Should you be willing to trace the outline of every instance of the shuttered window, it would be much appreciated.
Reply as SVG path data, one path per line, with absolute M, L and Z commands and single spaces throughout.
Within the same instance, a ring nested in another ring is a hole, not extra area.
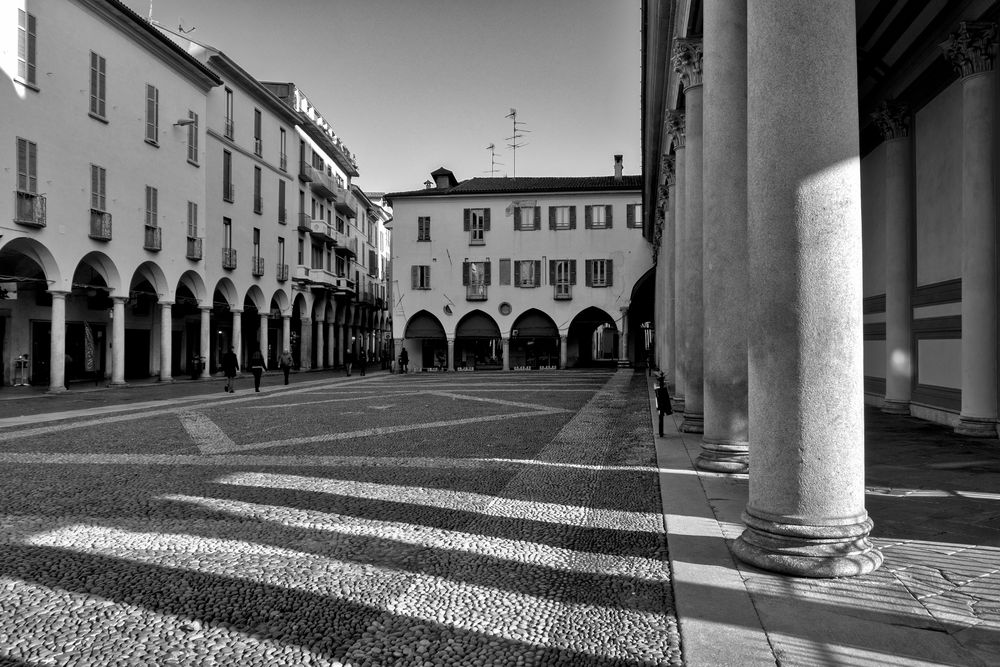
M 552 230 L 567 230 L 576 228 L 576 206 L 549 206 L 549 228 Z
M 612 205 L 589 205 L 585 207 L 585 228 L 590 229 L 606 229 L 612 227 L 613 209 Z
M 18 137 L 16 141 L 17 166 L 17 190 L 29 193 L 37 193 L 37 146 L 34 142 Z
M 253 195 L 253 212 L 261 215 L 263 206 L 262 197 L 262 168 L 254 166 L 254 177 L 253 186 L 254 190 Z
M 413 265 L 411 268 L 411 285 L 412 289 L 430 289 L 430 265 Z
M 158 223 L 158 192 L 157 188 L 146 185 L 145 190 L 145 200 L 146 204 L 145 211 L 145 225 L 155 227 Z
M 158 90 L 154 85 L 146 84 L 146 97 L 145 136 L 146 141 L 154 144 L 158 144 Z
M 430 222 L 431 220 L 429 216 L 418 217 L 418 234 L 417 241 L 431 241 L 430 230 Z
M 91 164 L 91 208 L 102 212 L 106 211 L 106 172 L 105 168 Z
M 199 118 L 197 113 L 189 110 L 188 115 L 188 119 L 192 121 L 187 127 L 188 132 L 187 139 L 187 160 L 193 164 L 198 164 L 199 141 L 198 126 L 198 122 Z
M 224 151 L 223 156 L 223 198 L 225 201 L 232 202 L 234 198 L 232 178 L 232 154 L 228 151 Z
M 595 259 L 591 260 L 586 260 L 586 285 L 592 287 L 609 287 L 613 285 L 613 262 L 609 259 Z
M 627 222 L 627 228 L 642 228 L 642 204 L 628 204 L 626 208 Z
M 95 115 L 103 119 L 106 115 L 106 59 L 94 52 L 90 52 L 90 112 Z
M 254 152 L 258 157 L 262 155 L 262 115 L 260 109 L 255 108 L 254 113 Z
M 187 236 L 193 238 L 198 238 L 198 208 L 197 203 L 189 201 L 187 205 Z
M 551 284 L 556 285 L 561 284 L 576 285 L 576 260 L 550 260 L 549 267 L 549 279 Z
M 36 16 L 19 9 L 18 14 L 18 69 L 17 76 L 23 81 L 32 85 L 36 84 Z
M 463 229 L 470 233 L 470 245 L 480 245 L 485 244 L 485 233 L 490 230 L 490 208 L 477 208 L 475 209 L 464 209 L 463 214 Z
M 542 269 L 540 260 L 524 260 L 515 262 L 514 271 L 514 281 L 516 286 L 524 288 L 532 288 L 541 286 L 541 271 Z
M 535 206 L 516 206 L 514 209 L 514 227 L 515 231 L 532 231 L 540 229 L 541 221 L 541 207 Z

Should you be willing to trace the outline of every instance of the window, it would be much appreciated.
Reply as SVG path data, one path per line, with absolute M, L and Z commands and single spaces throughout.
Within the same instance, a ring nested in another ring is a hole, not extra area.
M 287 170 L 287 163 L 286 142 L 287 140 L 285 128 L 279 128 L 279 168 L 284 171 Z
M 190 238 L 198 238 L 198 212 L 197 203 L 191 202 L 189 201 L 187 205 L 187 236 Z
M 232 248 L 232 222 L 230 218 L 224 217 L 223 220 L 223 248 Z
M 91 164 L 91 208 L 102 212 L 106 211 L 106 170 L 102 167 Z
M 430 265 L 413 265 L 411 268 L 411 283 L 412 289 L 430 289 Z
M 282 237 L 278 237 L 278 246 L 277 265 L 284 265 L 285 261 L 285 239 Z
M 464 209 L 463 222 L 464 231 L 470 232 L 470 245 L 480 245 L 485 244 L 485 232 L 490 231 L 490 209 L 486 208 L 479 208 L 475 209 Z
M 234 186 L 232 180 L 232 154 L 228 151 L 224 150 L 223 155 L 223 200 L 229 202 L 234 202 Z
M 278 184 L 278 222 L 281 224 L 287 224 L 286 201 L 286 184 L 284 180 L 279 179 Z
M 417 241 L 430 241 L 430 216 L 423 216 L 418 218 L 418 236 Z
M 343 256 L 337 256 L 335 261 L 336 273 L 338 276 L 342 277 L 346 275 L 346 262 Z
M 188 115 L 188 119 L 192 121 L 187 127 L 187 160 L 194 165 L 198 165 L 199 136 L 198 133 L 198 114 L 189 110 Z
M 262 156 L 262 115 L 260 109 L 254 108 L 254 154 L 259 157 Z
M 642 228 L 642 204 L 627 204 L 627 228 Z
M 530 231 L 540 229 L 541 208 L 536 206 L 516 206 L 514 209 L 514 227 L 515 231 Z
M 225 118 L 225 137 L 231 140 L 234 138 L 234 108 L 233 91 L 227 87 L 225 90 L 226 101 Z
M 36 17 L 19 8 L 18 13 L 18 67 L 17 76 L 24 82 L 32 85 L 36 85 Z
M 158 146 L 158 89 L 150 84 L 146 84 L 146 102 L 145 131 L 145 140 L 150 143 Z
M 530 288 L 541 286 L 541 261 L 537 260 L 527 260 L 525 261 L 517 261 L 514 265 L 514 282 L 517 287 Z
M 576 228 L 576 206 L 549 206 L 549 226 L 550 230 L 567 230 Z
M 463 283 L 467 288 L 467 300 L 485 300 L 487 295 L 487 287 L 491 282 L 491 263 L 480 261 L 465 261 L 463 264 Z
M 256 258 L 260 257 L 260 228 L 253 228 L 252 236 L 253 242 L 253 257 Z
M 260 167 L 254 166 L 254 190 L 253 209 L 255 214 L 261 214 L 263 206 L 261 191 L 262 171 Z
M 21 192 L 33 194 L 37 192 L 37 144 L 19 137 L 16 139 L 17 149 L 17 189 Z
M 585 227 L 588 229 L 604 229 L 612 227 L 613 206 L 609 205 L 589 205 L 585 207 Z
M 100 119 L 105 119 L 106 115 L 106 59 L 94 52 L 90 52 L 90 113 Z
M 304 265 L 304 241 L 301 237 L 298 239 L 297 250 L 297 265 Z
M 550 281 L 554 288 L 554 299 L 568 299 L 572 298 L 572 286 L 576 281 L 576 260 L 552 260 L 550 263 Z
M 613 271 L 612 260 L 602 259 L 595 259 L 593 260 L 586 260 L 586 273 L 587 285 L 593 287 L 608 287 L 613 285 L 612 277 Z
M 145 188 L 145 201 L 146 205 L 145 212 L 145 222 L 146 226 L 153 227 L 157 226 L 158 222 L 158 217 L 157 213 L 158 205 L 158 189 L 147 185 Z

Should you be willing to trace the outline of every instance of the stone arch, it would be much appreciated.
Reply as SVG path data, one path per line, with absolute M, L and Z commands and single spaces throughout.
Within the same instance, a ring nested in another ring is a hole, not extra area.
M 228 309 L 238 307 L 242 304 L 239 298 L 238 291 L 230 278 L 224 277 L 218 280 L 213 291 L 213 305 L 217 307 L 224 306 Z
M 559 329 L 550 316 L 537 309 L 528 309 L 513 322 L 510 332 L 510 363 L 512 368 L 550 368 L 558 366 L 560 351 Z
M 173 290 L 169 284 L 165 274 L 161 268 L 157 263 L 150 261 L 146 261 L 137 266 L 133 272 L 130 284 L 130 297 L 132 296 L 131 292 L 144 283 L 149 285 L 152 289 L 153 293 L 157 300 L 164 299 L 171 300 L 173 296 Z
M 102 252 L 94 251 L 88 253 L 81 258 L 74 272 L 73 282 L 76 283 L 81 267 L 85 265 L 100 277 L 111 296 L 119 295 L 122 288 L 122 280 L 117 266 L 112 259 Z
M 645 364 L 647 357 L 647 350 L 652 347 L 654 338 L 656 275 L 654 266 L 637 279 L 632 288 L 626 320 L 623 325 L 623 333 L 626 337 L 625 355 L 632 365 Z
M 570 322 L 567 338 L 567 366 L 591 366 L 609 364 L 614 364 L 618 356 L 618 328 L 614 317 L 599 307 L 591 306 L 581 310 Z
M 202 305 L 211 305 L 207 303 L 208 296 L 207 287 L 202 276 L 194 270 L 188 270 L 183 273 L 178 280 L 177 291 L 179 292 L 181 287 L 185 287 L 196 300 Z
M 65 280 L 72 276 L 63 276 L 55 259 L 50 251 L 43 245 L 34 239 L 22 237 L 13 239 L 0 247 L 0 262 L 5 268 L 6 277 L 22 278 L 26 281 L 17 280 L 13 282 L 33 282 L 42 281 L 45 285 L 45 289 L 57 289 L 69 290 L 70 285 L 64 284 Z
M 443 356 L 447 360 L 447 340 L 444 327 L 436 316 L 425 310 L 421 310 L 409 318 L 403 332 L 403 345 L 407 350 L 410 359 L 410 363 L 413 368 L 433 368 Z
M 458 322 L 455 328 L 455 365 L 457 369 L 498 370 L 503 369 L 503 343 L 500 328 L 494 318 L 481 310 L 476 309 L 463 316 Z
M 291 304 L 288 294 L 284 290 L 278 289 L 273 292 L 270 302 L 272 308 L 276 307 L 282 315 L 288 314 Z

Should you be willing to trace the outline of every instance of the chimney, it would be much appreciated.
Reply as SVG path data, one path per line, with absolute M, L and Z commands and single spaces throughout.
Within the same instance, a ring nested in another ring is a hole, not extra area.
M 614 177 L 616 182 L 621 182 L 623 177 L 623 155 L 619 154 L 614 155 Z
M 433 189 L 435 186 L 434 182 L 428 179 L 424 183 L 425 189 Z

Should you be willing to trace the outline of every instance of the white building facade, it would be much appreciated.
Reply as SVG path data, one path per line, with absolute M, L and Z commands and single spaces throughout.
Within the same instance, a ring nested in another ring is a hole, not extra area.
M 642 324 L 651 320 L 651 313 L 629 311 L 636 295 L 650 282 L 651 254 L 643 236 L 639 176 L 621 176 L 619 160 L 617 176 L 585 178 L 475 178 L 459 183 L 451 172 L 442 168 L 433 173 L 434 187 L 386 195 L 393 207 L 392 240 L 392 322 L 396 359 L 405 348 L 411 369 L 497 370 L 558 368 L 623 363 L 645 358 Z

